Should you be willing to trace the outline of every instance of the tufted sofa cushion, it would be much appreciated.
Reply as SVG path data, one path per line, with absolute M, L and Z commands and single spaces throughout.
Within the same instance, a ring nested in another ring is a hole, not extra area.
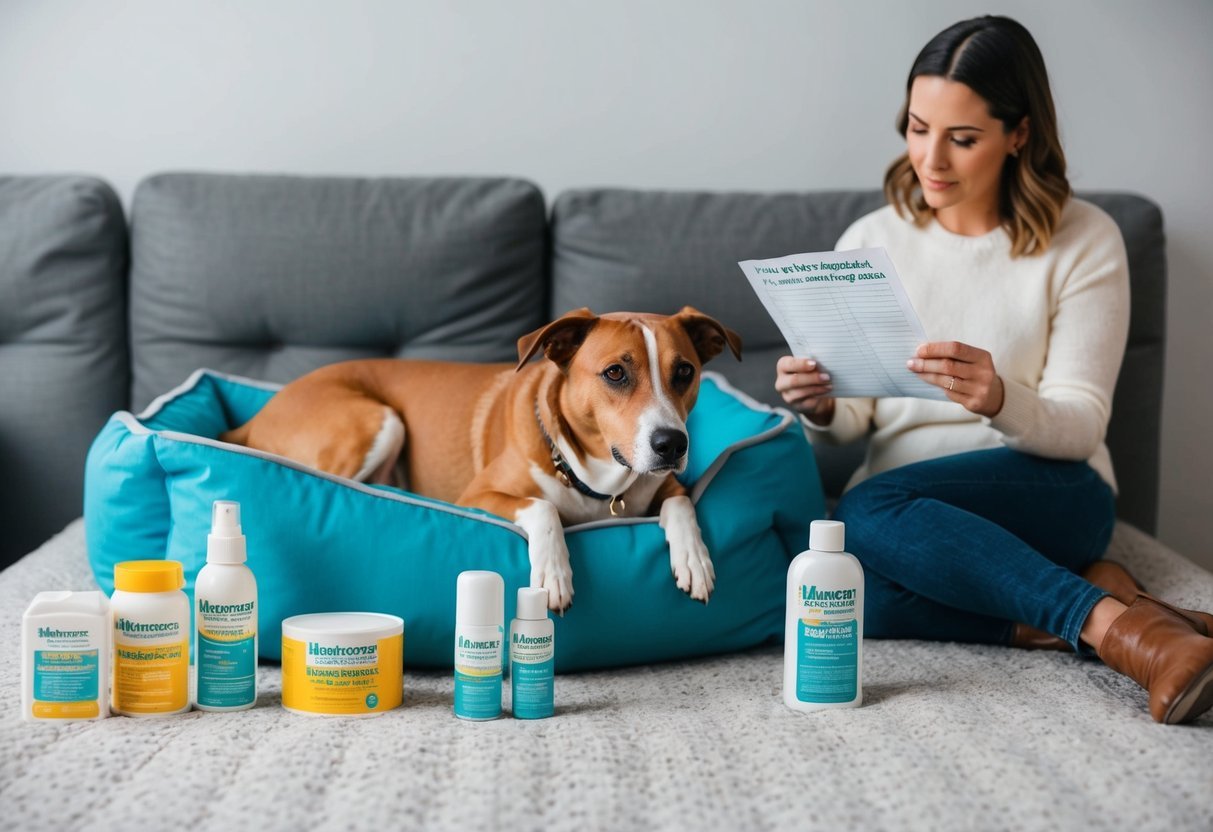
M 125 408 L 129 380 L 125 299 L 127 254 L 126 225 L 119 200 L 111 188 L 99 179 L 79 176 L 0 177 L 0 567 L 18 558 L 80 514 L 84 458 L 90 440 L 113 410 Z
M 133 376 L 132 403 L 136 410 L 176 386 L 202 365 L 282 383 L 324 364 L 346 359 L 385 356 L 476 361 L 514 361 L 516 338 L 544 323 L 546 214 L 543 196 L 531 183 L 512 179 L 370 179 L 171 173 L 144 179 L 134 195 L 132 208 L 131 329 Z

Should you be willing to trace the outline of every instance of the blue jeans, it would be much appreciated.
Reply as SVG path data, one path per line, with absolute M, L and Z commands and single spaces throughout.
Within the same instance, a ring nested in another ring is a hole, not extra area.
M 1022 622 L 1061 637 L 1082 653 L 1091 652 L 1079 644 L 1080 629 L 1095 604 L 1108 594 L 1075 574 L 1104 554 L 1115 522 L 1114 496 L 1109 486 L 1087 463 L 1049 460 L 1005 448 L 964 453 L 900 467 L 869 478 L 844 494 L 832 516 L 846 524 L 846 546 L 865 568 L 865 635 L 876 638 L 904 638 L 1009 644 L 1013 622 Z

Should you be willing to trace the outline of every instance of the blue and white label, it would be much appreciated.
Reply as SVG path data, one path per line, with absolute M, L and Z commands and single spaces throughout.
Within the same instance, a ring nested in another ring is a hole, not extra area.
M 511 674 L 512 711 L 515 718 L 528 719 L 541 719 L 554 715 L 554 633 L 550 622 L 515 621 L 511 628 L 510 648 Z
M 473 675 L 456 670 L 454 688 L 454 712 L 459 717 L 472 720 L 485 720 L 494 719 L 500 716 L 502 708 L 502 676 L 500 672 L 490 675 Z
M 528 719 L 542 719 L 554 715 L 554 658 L 545 661 L 530 663 L 514 661 L 511 666 L 512 711 L 515 718 Z
M 33 699 L 42 702 L 77 702 L 97 699 L 99 691 L 99 662 L 97 650 L 37 650 L 34 654 L 34 682 Z
M 504 634 L 502 627 L 469 627 L 457 631 L 454 660 L 454 712 L 457 717 L 472 720 L 487 720 L 499 717 L 502 709 L 503 655 Z
M 199 632 L 197 643 L 197 702 L 200 706 L 219 707 L 238 707 L 250 704 L 255 700 L 256 692 L 255 684 L 257 661 L 254 636 L 238 640 L 212 640 Z
M 856 698 L 858 691 L 858 622 L 854 619 L 839 621 L 813 621 L 802 619 L 798 622 L 796 696 L 803 703 L 837 703 L 850 702 Z

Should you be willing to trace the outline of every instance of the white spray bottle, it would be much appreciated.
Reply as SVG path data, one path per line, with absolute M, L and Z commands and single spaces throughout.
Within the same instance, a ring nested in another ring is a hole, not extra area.
M 783 699 L 788 707 L 803 711 L 860 706 L 862 699 L 862 666 L 864 579 L 862 567 L 854 556 L 844 551 L 845 531 L 843 522 L 819 520 L 810 524 L 810 549 L 799 554 L 790 565 L 787 578 Z
M 231 711 L 252 708 L 256 701 L 257 686 L 258 628 L 257 587 L 253 574 L 246 564 L 246 541 L 241 528 L 239 502 L 214 501 L 212 516 L 212 528 L 207 541 L 207 564 L 200 570 L 195 583 L 196 671 L 196 708 L 209 711 Z

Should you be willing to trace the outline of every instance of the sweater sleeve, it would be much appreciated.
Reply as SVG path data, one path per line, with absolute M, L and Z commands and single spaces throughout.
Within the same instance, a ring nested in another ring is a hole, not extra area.
M 1083 247 L 1070 261 L 1053 303 L 1045 365 L 1037 388 L 1003 377 L 1005 399 L 1000 413 L 985 421 L 1003 434 L 1003 441 L 1008 447 L 1049 458 L 1071 460 L 1088 460 L 1104 440 L 1111 411 L 1112 396 L 1127 341 L 1129 310 L 1129 287 L 1127 257 L 1119 230 L 1111 219 L 1101 215 L 1102 223 L 1075 243 Z

